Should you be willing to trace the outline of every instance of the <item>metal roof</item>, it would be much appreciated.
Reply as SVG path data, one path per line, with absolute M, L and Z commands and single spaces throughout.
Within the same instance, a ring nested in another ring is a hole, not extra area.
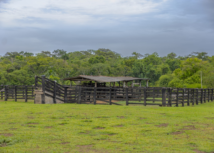
M 102 76 L 92 76 L 84 75 L 80 75 L 76 77 L 65 78 L 64 80 L 77 81 L 89 81 L 104 82 L 113 82 L 126 81 L 141 80 L 150 80 L 147 78 L 143 78 L 127 77 L 118 77 Z

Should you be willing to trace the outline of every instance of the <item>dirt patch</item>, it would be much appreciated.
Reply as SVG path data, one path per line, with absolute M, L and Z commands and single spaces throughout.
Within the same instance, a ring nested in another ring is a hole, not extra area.
M 123 127 L 125 125 L 119 124 L 121 125 L 116 125 L 112 127 Z
M 204 117 L 207 119 L 214 119 L 214 117 Z
M 107 116 L 98 116 L 100 117 L 95 117 L 98 118 L 111 118 Z
M 165 123 L 157 125 L 157 127 L 167 127 L 168 125 L 168 123 Z
M 95 153 L 108 153 L 108 152 L 102 149 L 101 151 L 101 149 L 97 149 L 93 148 L 93 145 L 78 145 L 77 147 L 79 148 L 79 152 L 84 153 L 94 152 Z
M 185 126 L 180 130 L 195 130 L 196 129 L 194 125 L 187 125 L 189 126 Z
M 126 117 L 123 116 L 116 116 L 121 119 Z
M 45 126 L 45 128 L 49 129 L 53 127 L 51 126 Z
M 105 127 L 95 127 L 92 129 L 105 129 Z
M 10 128 L 10 130 L 17 130 L 17 128 Z
M 178 131 L 170 133 L 173 135 L 177 135 L 185 133 L 182 131 Z
M 195 151 L 194 149 L 195 153 L 206 153 L 206 152 L 195 149 Z
M 158 113 L 161 115 L 166 115 L 166 113 Z
M 139 119 L 142 120 L 147 119 L 147 118 L 140 117 Z
M 148 122 L 147 122 L 144 124 L 153 124 Z
M 6 137 L 12 137 L 14 135 L 10 133 L 0 133 L 0 135 L 2 135 Z
M 82 134 L 90 134 L 90 131 L 86 130 L 88 131 L 82 131 L 78 133 Z
M 30 116 L 26 117 L 29 119 L 34 119 L 36 117 Z
M 11 122 L 8 124 L 15 124 L 17 123 Z
M 2 143 L 4 144 L 0 144 L 0 147 L 6 147 L 7 145 L 7 143 Z
M 61 142 L 63 143 L 59 143 L 63 145 L 70 144 L 70 142 Z
M 40 124 L 35 122 L 26 123 L 29 125 L 33 125 Z

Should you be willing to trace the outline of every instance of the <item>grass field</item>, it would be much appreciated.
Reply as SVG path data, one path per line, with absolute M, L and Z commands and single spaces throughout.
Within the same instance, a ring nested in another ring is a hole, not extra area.
M 11 102 L 0 102 L 0 153 L 4 152 L 9 153 L 15 152 L 20 153 L 32 153 L 53 153 L 79 152 L 96 153 L 125 152 L 172 153 L 210 153 L 214 152 L 214 102 L 203 104 L 197 106 L 183 107 L 171 107 L 131 106 L 87 105 L 69 104 L 47 105 L 36 105 L 31 102 L 26 103 L 22 102 Z

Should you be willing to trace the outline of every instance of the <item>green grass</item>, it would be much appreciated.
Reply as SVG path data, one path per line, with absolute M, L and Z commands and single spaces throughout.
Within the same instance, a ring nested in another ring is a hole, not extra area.
M 151 106 L 147 107 L 143 106 L 87 105 L 69 104 L 47 105 L 36 105 L 31 102 L 26 103 L 22 102 L 11 102 L 0 102 L 0 153 L 4 152 L 9 153 L 26 153 L 31 152 L 35 153 L 44 152 L 50 153 L 80 152 L 102 152 L 116 152 L 121 153 L 130 152 L 143 152 L 154 153 L 158 152 L 165 153 L 209 153 L 214 152 L 214 102 L 187 107 L 163 107 Z

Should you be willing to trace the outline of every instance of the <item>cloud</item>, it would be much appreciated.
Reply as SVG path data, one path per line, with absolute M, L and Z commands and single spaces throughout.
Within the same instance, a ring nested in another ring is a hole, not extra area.
M 11 0 L 11 2 L 4 6 L 4 11 L 0 13 L 3 18 L 0 19 L 3 25 L 6 26 L 37 26 L 39 26 L 31 23 L 27 24 L 27 23 L 20 23 L 19 21 L 25 20 L 31 18 L 43 20 L 63 22 L 63 23 L 73 25 L 73 24 L 77 25 L 86 24 L 97 23 L 105 21 L 105 16 L 114 16 L 112 20 L 119 18 L 123 18 L 127 15 L 133 15 L 146 13 L 154 11 L 158 6 L 167 1 L 168 0 L 152 0 L 154 1 L 146 0 L 110 0 L 106 1 L 92 0 L 72 0 L 74 1 L 66 0 L 62 1 L 58 0 L 51 0 L 53 1 L 43 0 L 32 1 L 26 0 Z
M 53 51 L 55 49 L 63 49 L 68 51 L 85 50 L 90 49 L 107 48 L 120 53 L 125 56 L 131 55 L 133 51 L 139 52 L 143 54 L 157 52 L 161 55 L 166 55 L 167 53 L 174 52 L 179 55 L 187 55 L 194 51 L 205 51 L 212 55 L 214 46 L 213 42 L 214 38 L 213 0 L 181 0 L 177 1 L 173 0 L 113 0 L 106 1 L 90 0 L 79 0 L 67 1 L 55 0 L 49 1 L 45 0 L 41 1 L 16 0 L 12 0 L 8 3 L 3 3 L 0 14 L 0 31 L 2 31 L 0 37 L 0 55 L 10 51 L 27 51 L 36 53 L 45 50 Z

